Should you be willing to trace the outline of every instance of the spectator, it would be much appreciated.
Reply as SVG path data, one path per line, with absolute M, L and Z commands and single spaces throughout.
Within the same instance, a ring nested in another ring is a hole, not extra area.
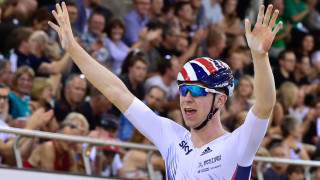
M 130 46 L 137 41 L 138 41 L 138 32 L 148 23 L 149 19 L 148 13 L 150 6 L 150 0 L 132 0 L 133 2 L 133 9 L 124 16 L 124 20 L 126 27 L 125 34 L 123 39 L 125 43 L 129 46 Z
M 305 148 L 300 141 L 303 135 L 303 130 L 301 126 L 301 124 L 297 118 L 293 116 L 287 115 L 282 120 L 281 124 L 281 128 L 284 140 L 283 139 L 283 144 L 285 148 L 286 152 L 288 156 L 287 158 L 293 159 L 310 160 L 310 158 Z
M 306 143 L 316 145 L 318 145 L 319 141 L 320 129 L 317 127 L 319 127 L 320 119 L 320 101 L 318 98 L 314 100 L 312 108 L 310 111 L 310 113 L 306 115 L 306 116 L 303 123 L 304 125 L 304 133 L 303 142 Z
M 31 20 L 30 18 L 31 24 L 31 28 L 35 31 L 42 31 L 47 32 L 48 28 L 49 28 L 48 21 L 50 21 L 52 19 L 52 15 L 49 10 L 44 7 L 40 7 L 42 8 L 38 8 L 32 15 Z
M 286 172 L 287 178 L 287 180 L 303 180 L 305 179 L 304 172 L 304 168 L 302 166 L 296 165 L 289 165 Z
M 214 59 L 218 59 L 219 58 L 226 47 L 226 35 L 222 32 L 219 30 L 212 28 L 210 28 L 208 34 L 206 42 L 206 44 L 203 48 L 203 51 L 202 56 L 205 57 L 209 57 Z
M 289 114 L 292 115 L 293 115 L 298 118 L 299 122 L 302 123 L 307 114 L 310 113 L 310 107 L 306 105 L 305 104 L 304 102 L 305 98 L 305 94 L 303 90 L 299 89 L 297 89 L 297 94 L 295 98 L 295 104 L 294 102 L 293 106 L 289 107 Z
M 121 66 L 127 55 L 130 49 L 121 39 L 123 37 L 125 29 L 125 25 L 123 21 L 120 19 L 116 18 L 112 18 L 107 25 L 107 33 L 108 37 L 104 39 L 104 40 L 107 45 L 108 46 L 111 58 L 110 61 L 110 68 L 113 73 L 117 75 L 120 74 L 121 70 Z
M 11 69 L 11 65 L 10 61 L 6 59 L 2 59 L 1 61 L 0 59 L 0 82 L 7 86 L 7 88 L 11 89 L 10 88 L 12 84 L 13 74 Z
M 123 162 L 123 170 L 124 170 L 127 177 L 131 179 L 150 179 L 150 177 L 148 176 L 146 160 L 147 156 L 147 152 L 143 150 L 130 149 L 127 153 L 127 155 Z M 158 180 L 158 179 L 162 179 L 162 176 L 160 171 L 164 171 L 165 169 L 164 162 L 162 158 L 156 154 L 151 155 L 151 162 L 155 171 L 154 178 Z M 152 144 L 150 140 L 143 136 L 139 131 L 135 129 L 132 136 L 130 140 L 130 142 L 145 144 L 150 145 Z
M 202 0 L 202 3 L 205 8 L 205 12 L 207 21 L 208 21 L 211 26 L 213 25 L 214 26 L 221 22 L 223 18 L 223 15 L 221 6 L 218 0 Z
M 273 163 L 272 162 L 271 167 L 267 168 L 263 173 L 263 178 L 266 180 L 270 179 L 275 180 L 286 180 L 285 174 L 287 166 L 286 164 L 282 163 Z M 271 157 L 277 158 L 281 158 L 281 159 L 285 158 L 285 150 L 282 144 L 280 143 L 276 143 L 271 146 L 270 151 Z
M 173 24 L 178 25 L 178 20 L 176 16 L 174 14 L 174 5 L 170 3 L 171 4 L 166 4 L 162 9 L 161 15 L 158 19 L 161 23 L 166 24 Z
M 85 93 L 87 87 L 87 83 L 85 79 L 80 75 L 75 74 L 71 74 L 67 79 L 65 82 L 64 93 L 64 97 L 63 97 L 55 102 L 54 111 L 56 119 L 57 117 L 58 122 L 60 122 L 71 112 L 75 110 L 78 105 L 82 103 L 84 99 Z
M 196 31 L 199 28 L 206 28 L 208 24 L 206 18 L 205 8 L 203 4 L 202 5 L 202 0 L 190 0 L 191 5 L 193 9 L 193 13 L 194 21 L 192 25 L 191 24 L 191 29 L 192 31 Z
M 177 16 L 179 23 L 180 35 L 181 35 L 187 38 L 191 37 L 191 31 L 192 33 L 191 25 L 192 25 L 194 21 L 193 16 L 193 10 L 190 2 L 188 1 L 180 1 L 176 3 L 175 4 L 175 15 Z
M 47 103 L 51 105 L 53 107 L 54 100 L 53 99 L 54 96 L 53 95 L 52 83 L 48 78 L 36 77 L 34 80 L 32 88 L 30 94 L 30 101 L 28 105 L 31 112 L 32 113 L 37 109 L 41 107 L 44 107 Z
M 33 80 L 35 76 L 34 72 L 30 67 L 26 66 L 21 66 L 16 72 L 13 79 L 12 88 L 12 92 L 9 93 L 10 113 L 13 119 L 19 119 L 23 121 L 24 121 L 26 117 L 26 113 L 31 113 L 29 108 L 28 107 L 29 98 L 28 95 L 30 94 L 32 86 L 33 86 Z
M 18 0 L 16 1 L 9 1 L 4 11 L 1 19 L 4 21 L 9 22 L 16 24 L 21 24 L 26 23 L 29 19 L 30 17 L 37 8 L 38 3 L 37 2 L 36 0 Z
M 269 51 L 270 59 L 271 57 L 270 62 L 273 67 L 276 66 L 278 66 L 278 62 L 276 60 L 281 52 L 286 49 L 286 41 L 289 41 L 291 37 L 291 29 L 292 27 L 289 21 L 286 21 L 286 20 L 283 16 L 284 7 L 283 0 L 269 0 L 269 4 L 273 4 L 274 8 L 274 9 L 278 9 L 279 13 L 278 17 L 277 18 L 276 23 L 282 21 L 282 26 L 275 37 L 274 41 Z
M 244 25 L 241 20 L 238 16 L 236 12 L 237 1 L 235 0 L 224 0 L 222 4 L 223 14 L 223 18 L 221 21 L 218 25 L 219 28 L 226 34 L 227 38 L 227 46 L 229 47 L 233 47 L 246 46 L 246 42 L 244 38 L 244 34 L 245 30 L 244 29 Z
M 318 6 L 318 1 L 316 0 L 306 0 L 305 2 L 310 11 L 309 15 L 308 16 L 304 22 L 304 24 L 308 30 L 309 29 L 312 33 L 313 32 L 317 31 L 316 32 L 320 30 L 320 14 L 316 8 L 317 4 Z
M 257 161 L 254 161 L 252 165 L 252 169 L 251 178 L 250 180 L 258 180 L 258 178 L 257 169 L 258 167 L 260 172 L 264 170 L 265 168 L 266 163 L 262 163 L 259 167 Z M 270 157 L 270 154 L 266 148 L 260 146 L 255 156 L 268 157 Z
M 105 65 L 106 63 L 109 59 L 110 54 L 108 48 L 106 44 L 103 40 L 103 31 L 105 27 L 105 19 L 103 15 L 101 13 L 97 12 L 93 12 L 88 20 L 88 31 L 82 34 L 82 36 L 81 40 L 84 44 L 87 51 L 102 64 Z
M 166 96 L 166 94 L 164 90 L 157 86 L 151 86 L 147 92 L 143 101 L 146 105 L 158 115 L 159 115 L 159 112 L 157 112 L 161 109 Z M 119 128 L 117 136 L 117 138 L 123 141 L 125 141 L 129 139 L 132 135 L 134 128 L 133 124 L 122 114 L 121 114 L 119 118 Z
M 280 89 L 279 88 L 285 81 L 289 81 L 295 83 L 294 75 L 293 72 L 295 67 L 296 61 L 296 57 L 293 51 L 289 50 L 285 50 L 281 52 L 278 58 L 279 67 L 274 69 L 273 72 L 275 79 L 275 83 L 276 89 Z
M 162 39 L 163 39 L 160 45 L 157 49 L 162 57 L 166 56 L 167 55 L 172 55 L 179 56 L 182 54 L 176 50 L 176 43 L 180 34 L 179 27 L 172 24 L 165 24 L 163 30 Z
M 149 0 L 151 1 L 150 3 L 150 7 L 148 15 L 149 15 L 150 19 L 158 20 L 158 18 L 160 18 L 164 4 L 163 0 Z
M 73 150 L 74 144 L 73 142 L 64 141 L 60 140 L 53 140 L 44 143 L 39 146 L 34 150 L 29 158 L 23 160 L 23 167 L 28 168 L 35 168 L 47 170 L 66 171 L 74 172 L 74 173 L 78 172 L 76 161 Z M 65 122 L 60 125 L 58 132 L 63 134 L 72 135 L 78 135 L 79 133 L 76 125 L 69 122 Z
M 97 89 L 95 87 L 91 86 L 90 91 L 90 100 L 88 101 L 86 101 L 79 105 L 76 109 L 76 111 L 84 115 L 88 121 L 90 130 L 94 130 L 96 127 L 100 125 L 101 117 L 102 114 L 112 109 L 112 105 L 110 101 Z
M 239 48 L 232 48 L 228 50 L 226 58 L 226 62 L 229 64 L 233 74 L 235 81 L 234 79 L 235 84 L 237 84 L 239 80 L 244 74 L 244 69 L 245 69 L 244 65 L 244 61 L 245 55 L 243 51 Z

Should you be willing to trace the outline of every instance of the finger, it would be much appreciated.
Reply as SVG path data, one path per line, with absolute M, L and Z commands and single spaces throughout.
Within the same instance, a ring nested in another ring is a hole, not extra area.
M 249 20 L 247 19 L 245 19 L 245 31 L 246 35 L 249 34 L 251 34 L 251 24 Z
M 56 5 L 56 9 L 58 13 L 58 15 L 62 15 L 63 13 L 60 5 L 57 3 Z
M 66 18 L 66 20 L 69 20 L 69 15 L 68 14 L 67 8 L 65 2 L 62 2 L 63 15 L 64 14 L 64 16 Z M 70 23 L 67 23 L 70 24 Z M 69 21 L 68 21 L 69 22 Z
M 273 5 L 270 4 L 267 9 L 266 13 L 265 13 L 263 25 L 265 26 L 269 26 L 268 25 L 270 18 L 273 6 Z
M 283 23 L 282 22 L 281 20 L 277 25 L 272 32 L 273 32 L 274 36 L 277 34 L 281 27 Z
M 59 33 L 60 28 L 58 28 L 60 27 L 50 21 L 48 23 L 53 29 Z
M 278 16 L 279 12 L 278 10 L 275 10 L 272 16 L 272 19 L 271 19 L 268 27 L 271 29 L 272 29 L 275 23 Z
M 264 15 L 264 7 L 265 9 L 264 5 L 261 5 L 259 11 L 256 24 L 262 24 L 262 22 Z
M 55 10 L 52 10 L 52 13 L 57 22 L 58 22 L 59 26 L 62 26 L 59 24 L 62 24 L 58 21 L 60 21 L 59 17 L 60 17 Z

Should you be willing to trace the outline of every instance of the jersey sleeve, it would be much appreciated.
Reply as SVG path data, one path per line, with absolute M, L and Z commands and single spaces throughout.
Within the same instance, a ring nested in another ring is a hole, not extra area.
M 175 136 L 180 134 L 184 134 L 187 130 L 181 126 L 169 119 L 156 115 L 149 107 L 139 100 L 140 99 L 135 98 L 133 102 L 124 114 L 128 119 L 135 127 L 140 132 L 150 140 L 153 144 L 159 148 L 161 154 L 166 153 L 168 147 L 171 141 L 173 141 Z
M 238 148 L 237 150 L 238 164 L 245 167 L 249 166 L 252 164 L 254 156 L 258 149 L 262 140 L 265 135 L 267 129 L 269 118 L 267 119 L 261 119 L 257 117 L 253 114 L 252 110 L 251 108 L 246 117 L 244 124 L 239 127 L 240 128 L 236 130 L 238 134 Z

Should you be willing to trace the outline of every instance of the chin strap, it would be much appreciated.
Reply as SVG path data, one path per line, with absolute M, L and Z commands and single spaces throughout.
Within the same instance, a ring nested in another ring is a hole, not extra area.
M 214 104 L 216 95 L 215 93 L 214 96 L 212 104 L 211 109 L 205 121 L 202 122 L 199 126 L 194 129 L 199 130 L 204 127 L 211 118 L 212 118 L 219 108 L 214 108 Z

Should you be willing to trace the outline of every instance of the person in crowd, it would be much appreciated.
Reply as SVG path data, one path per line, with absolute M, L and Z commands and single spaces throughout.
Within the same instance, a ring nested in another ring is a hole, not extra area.
M 286 171 L 287 165 L 283 163 L 273 163 L 272 162 L 271 167 L 267 168 L 263 173 L 263 177 L 265 180 L 269 179 L 276 180 L 286 180 Z M 270 147 L 270 151 L 271 157 L 278 158 L 285 158 L 285 150 L 284 146 L 280 143 L 275 143 Z
M 209 28 L 208 36 L 207 37 L 205 46 L 203 46 L 203 49 L 202 56 L 213 58 L 219 58 L 226 47 L 226 35 L 221 31 L 215 28 Z
M 49 10 L 44 7 L 40 7 L 42 8 L 39 8 L 33 13 L 31 19 L 30 17 L 31 24 L 31 28 L 35 31 L 42 31 L 47 32 L 49 27 L 48 23 L 46 23 L 52 19 L 52 15 Z
M 190 0 L 191 5 L 193 9 L 193 14 L 194 20 L 192 26 L 191 24 L 191 29 L 193 32 L 200 28 L 206 28 L 208 24 L 208 23 L 206 19 L 206 14 L 204 5 L 202 4 L 202 0 Z
M 119 75 L 121 71 L 121 66 L 127 55 L 130 49 L 121 39 L 123 37 L 125 29 L 125 25 L 123 21 L 121 19 L 117 18 L 111 18 L 106 28 L 108 37 L 104 39 L 109 49 L 110 55 L 111 57 L 107 67 L 109 67 L 114 74 Z
M 4 9 L 2 17 L 2 21 L 17 24 L 23 24 L 27 22 L 37 8 L 38 4 L 36 0 L 19 0 L 15 1 L 8 1 L 5 8 Z
M 305 178 L 304 174 L 304 170 L 303 166 L 297 165 L 289 165 L 287 169 L 286 174 L 287 180 L 304 180 Z
M 221 6 L 219 1 L 217 0 L 202 0 L 202 4 L 204 5 L 205 9 L 206 18 L 210 25 L 211 26 L 216 26 L 221 22 L 223 18 L 223 14 Z
M 131 11 L 124 15 L 124 21 L 126 26 L 125 33 L 123 39 L 125 43 L 129 46 L 130 46 L 137 41 L 138 41 L 138 32 L 148 23 L 149 19 L 148 13 L 150 8 L 150 0 L 132 0 L 133 4 L 133 8 Z
M 87 86 L 87 83 L 83 76 L 76 74 L 72 74 L 66 79 L 65 83 L 64 92 L 64 96 L 60 99 L 55 102 L 54 108 L 55 118 L 56 116 L 58 122 L 61 122 L 70 112 L 75 111 L 76 107 L 84 101 L 85 94 Z
M 179 23 L 180 35 L 181 35 L 187 38 L 191 37 L 191 32 L 193 32 L 191 28 L 191 24 L 192 25 L 194 21 L 193 16 L 193 10 L 190 2 L 188 1 L 179 1 L 175 3 L 175 14 L 178 19 Z
M 299 46 L 295 49 L 295 53 L 297 57 L 308 56 L 309 58 L 311 57 L 314 50 L 314 42 L 315 44 L 314 36 L 311 34 L 305 34 L 302 38 L 300 44 L 299 42 Z
M 103 114 L 112 109 L 112 105 L 110 101 L 106 98 L 103 95 L 99 90 L 92 86 L 90 88 L 90 100 L 82 103 L 76 108 L 76 111 L 84 115 L 88 121 L 90 130 L 95 130 L 98 125 L 100 125 L 101 117 Z
M 260 180 L 258 179 L 258 175 L 257 171 L 259 167 L 260 169 L 259 170 L 261 173 L 265 169 L 266 163 L 263 163 L 259 166 L 258 167 L 258 162 L 256 161 L 254 161 L 252 165 L 252 170 L 251 179 L 249 180 Z M 265 148 L 260 146 L 255 156 L 266 157 L 270 157 L 270 155 L 269 151 Z
M 276 89 L 279 89 L 283 82 L 284 83 L 286 81 L 290 81 L 294 83 L 295 83 L 294 74 L 293 74 L 295 67 L 296 62 L 296 58 L 295 53 L 291 50 L 283 50 L 279 55 L 278 59 L 279 67 L 275 68 L 273 71 L 275 79 L 275 83 Z
M 8 89 L 9 88 L 10 88 L 12 84 L 13 74 L 11 68 L 11 64 L 9 60 L 5 59 L 1 59 L 0 62 L 0 82 L 6 85 Z
M 234 78 L 235 80 L 235 84 L 237 84 L 240 78 L 244 75 L 245 65 L 244 60 L 245 56 L 243 50 L 242 50 L 239 48 L 233 47 L 235 48 L 231 48 L 227 51 L 226 60 L 227 63 L 230 64 L 230 67 L 233 73 Z
M 82 34 L 81 40 L 84 44 L 85 49 L 96 59 L 102 64 L 105 65 L 106 63 L 110 58 L 110 53 L 108 49 L 107 45 L 103 40 L 104 37 L 103 32 L 106 23 L 105 18 L 101 13 L 97 12 L 93 12 L 88 20 L 88 31 Z
M 289 107 L 288 111 L 290 115 L 293 115 L 297 117 L 300 123 L 306 122 L 304 120 L 307 115 L 312 111 L 309 106 L 308 106 L 304 103 L 305 97 L 305 92 L 301 89 L 297 89 L 297 94 L 295 98 L 295 104 L 294 102 L 293 106 Z
M 10 112 L 9 110 L 11 117 L 12 115 L 12 119 L 17 119 L 20 121 L 24 121 L 27 116 L 27 114 L 25 113 L 31 114 L 29 107 L 28 108 L 29 97 L 33 84 L 33 82 L 35 75 L 34 71 L 31 68 L 27 66 L 21 66 L 16 72 L 13 79 L 12 88 L 12 92 L 9 93 L 8 98 L 9 96 Z
M 226 34 L 227 40 L 227 44 L 229 47 L 233 47 L 246 46 L 246 43 L 244 37 L 244 31 L 245 33 L 244 27 L 240 19 L 237 15 L 236 9 L 237 5 L 237 0 L 224 0 L 222 4 L 223 19 L 221 21 L 218 25 L 218 28 Z
M 309 144 L 318 145 L 319 141 L 320 129 L 317 127 L 319 127 L 320 119 L 320 102 L 319 98 L 316 98 L 312 104 L 311 107 L 310 113 L 308 113 L 304 119 L 303 126 L 304 124 L 304 133 L 303 142 Z
M 51 105 L 53 108 L 54 98 L 52 86 L 52 81 L 51 83 L 50 79 L 41 77 L 36 77 L 33 82 L 33 85 L 30 94 L 30 101 L 28 105 L 31 112 L 32 113 L 37 109 L 40 107 L 44 107 L 47 103 Z
M 303 129 L 300 122 L 299 121 L 296 117 L 291 115 L 287 115 L 282 119 L 281 126 L 282 133 L 284 140 L 283 138 L 283 143 L 287 157 L 288 158 L 293 159 L 310 160 L 310 158 L 305 147 L 303 146 L 301 141 L 303 134 Z
M 161 88 L 157 86 L 151 86 L 147 92 L 143 101 L 147 106 L 157 114 L 159 115 L 159 111 L 162 107 L 164 101 L 166 97 L 166 95 L 165 91 Z M 130 121 L 122 114 L 121 114 L 119 118 L 119 128 L 117 136 L 117 138 L 123 141 L 125 141 L 129 139 L 132 135 L 134 128 L 134 127 Z
M 164 6 L 164 0 L 150 0 L 150 8 L 148 13 L 148 17 L 149 15 L 150 19 L 157 20 L 160 18 L 162 11 L 162 10 Z
M 148 175 L 146 160 L 147 156 L 147 152 L 143 150 L 131 149 L 126 153 L 126 155 L 123 161 L 123 170 L 128 178 L 133 179 L 151 179 Z M 162 179 L 162 176 L 161 171 L 164 171 L 165 168 L 163 159 L 158 155 L 154 153 L 151 157 L 151 162 L 155 171 L 154 178 L 157 179 Z M 152 145 L 152 142 L 144 136 L 136 129 L 134 129 L 133 133 L 129 141 L 130 142 L 143 144 Z
M 78 172 L 76 160 L 74 154 L 74 144 L 75 143 L 61 140 L 53 140 L 43 143 L 34 150 L 29 158 L 23 159 L 23 168 L 36 168 L 46 170 L 64 171 L 77 173 Z M 79 131 L 76 125 L 70 122 L 64 122 L 59 127 L 58 132 L 62 134 L 73 135 L 78 135 Z

